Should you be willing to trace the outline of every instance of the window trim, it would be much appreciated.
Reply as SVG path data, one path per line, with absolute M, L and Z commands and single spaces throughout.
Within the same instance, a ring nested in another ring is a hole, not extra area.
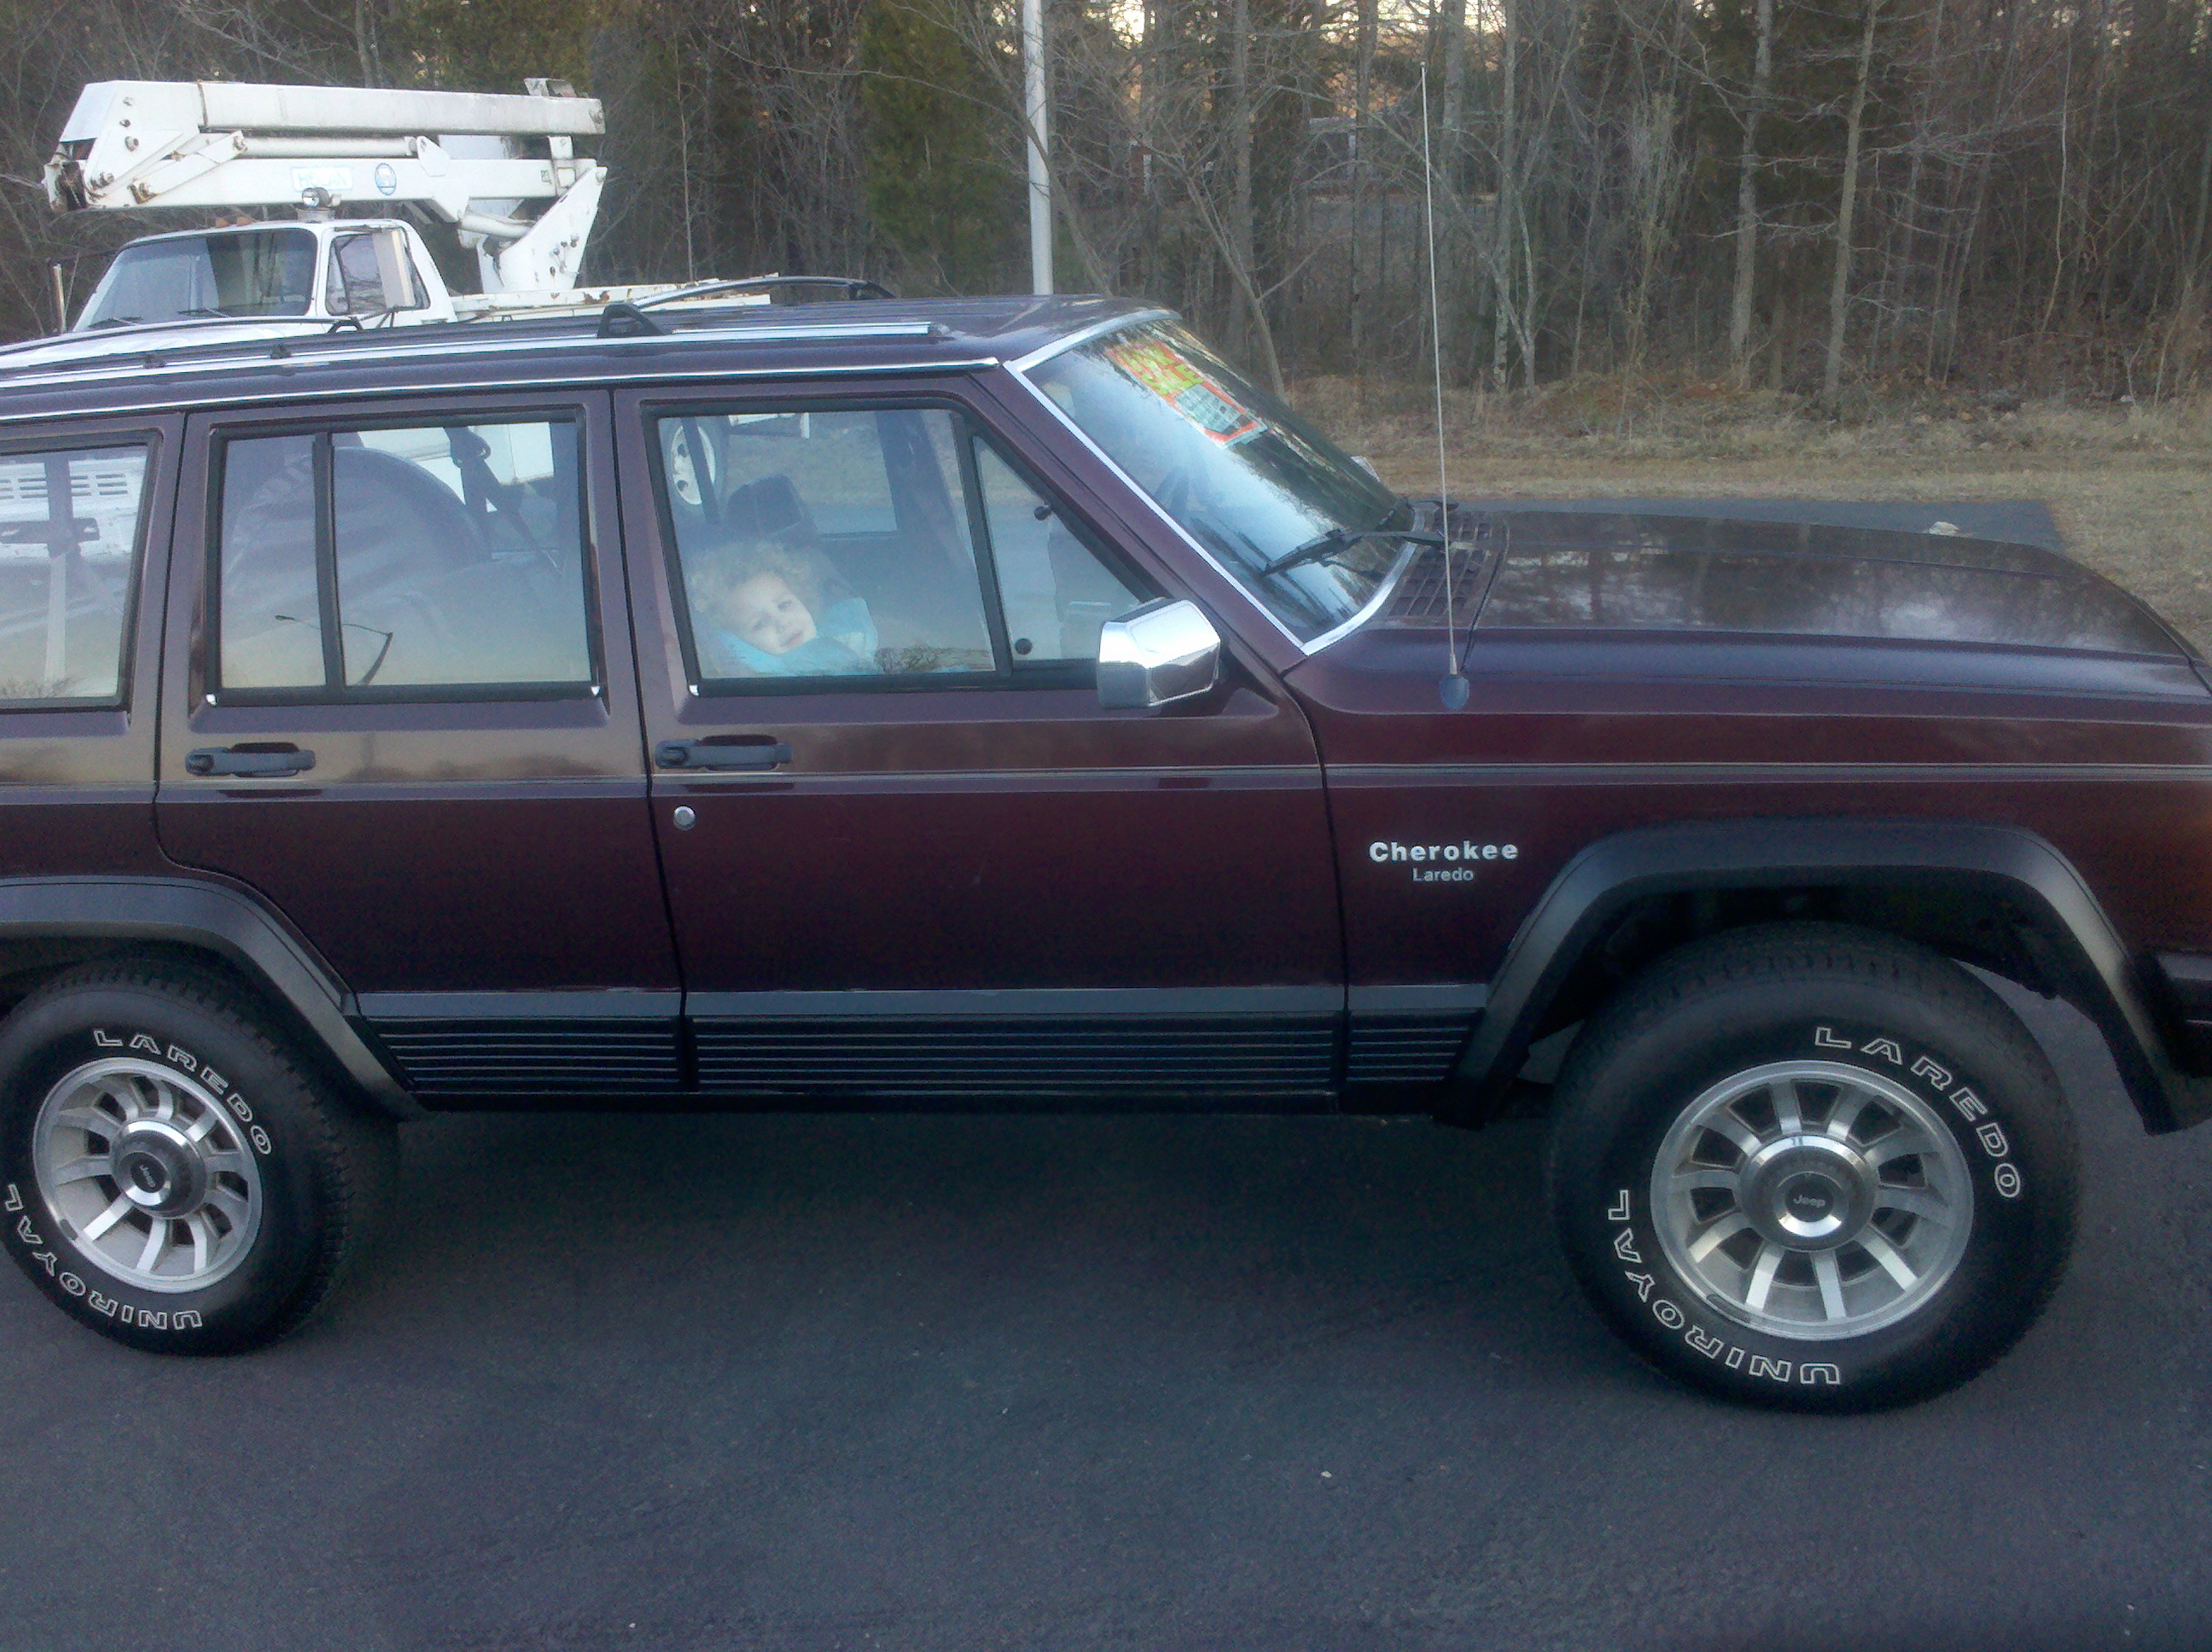
M 492 702 L 605 698 L 606 676 L 596 574 L 597 548 L 591 529 L 588 428 L 584 407 L 567 404 L 552 408 L 456 408 L 447 418 L 435 407 L 350 419 L 319 417 L 259 421 L 216 428 L 206 438 L 208 502 L 205 521 L 204 630 L 199 652 L 205 704 L 234 707 L 278 707 L 374 704 Z M 356 689 L 345 684 L 337 580 L 332 454 L 336 435 L 377 430 L 465 428 L 502 424 L 568 425 L 575 434 L 576 519 L 588 671 L 585 678 L 570 681 L 392 685 Z M 233 442 L 305 435 L 313 440 L 315 554 L 319 621 L 323 633 L 324 681 L 321 684 L 261 688 L 226 687 L 222 681 L 222 541 L 228 447 Z
M 785 397 L 690 398 L 641 402 L 635 410 L 642 425 L 652 507 L 662 544 L 662 564 L 689 696 L 696 699 L 852 693 L 891 694 L 955 690 L 994 690 L 1096 687 L 1096 663 L 1058 661 L 1027 667 L 1016 663 L 1005 629 L 994 549 L 988 533 L 972 444 L 981 440 L 1024 483 L 1062 509 L 1057 492 L 1036 484 L 1030 467 L 1010 457 L 972 408 L 951 395 L 890 395 L 857 398 Z M 979 601 L 996 664 L 988 672 L 815 674 L 791 677 L 708 677 L 702 670 L 673 513 L 665 443 L 659 430 L 663 422 L 742 414 L 866 413 L 908 410 L 945 412 L 952 423 L 957 469 L 973 552 Z M 1079 533 L 1088 550 L 1095 534 Z M 1109 561 L 1109 568 L 1122 578 L 1122 570 Z
M 132 426 L 111 433 L 100 432 L 57 438 L 53 434 L 11 433 L 0 436 L 0 461 L 135 447 L 143 455 L 139 503 L 117 646 L 117 686 L 112 695 L 42 698 L 0 697 L 0 714 L 108 712 L 128 709 L 132 692 L 137 640 L 145 582 L 145 569 L 152 543 L 154 504 L 161 460 L 161 429 L 153 426 Z

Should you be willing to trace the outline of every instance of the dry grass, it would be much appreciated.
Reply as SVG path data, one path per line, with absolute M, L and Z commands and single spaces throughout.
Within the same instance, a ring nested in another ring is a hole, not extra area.
M 1814 417 L 1795 398 L 1728 393 L 1711 385 L 1674 384 L 1622 416 L 1617 383 L 1572 385 L 1511 399 L 1461 395 L 1447 401 L 1448 471 L 1454 492 L 1477 497 L 1727 496 L 1944 501 L 2039 500 L 2049 504 L 2073 556 L 2138 594 L 2202 647 L 2212 645 L 2212 398 L 2162 406 L 2090 407 L 1935 399 L 1891 404 L 1852 422 Z M 1298 386 L 1295 399 L 1401 489 L 1433 494 L 1437 472 L 1432 419 L 1419 387 L 1358 396 L 1350 381 L 1323 380 Z

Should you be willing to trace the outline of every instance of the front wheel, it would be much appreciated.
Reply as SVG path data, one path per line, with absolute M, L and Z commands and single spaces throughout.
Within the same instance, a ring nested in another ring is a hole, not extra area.
M 1560 1077 L 1550 1173 L 1554 1217 L 1577 1278 L 1604 1316 L 1643 1354 L 1679 1378 L 1736 1400 L 1803 1409 L 1855 1409 L 1905 1402 L 1955 1386 L 1986 1366 L 2025 1333 L 2057 1285 L 2072 1243 L 2076 1173 L 2075 1138 L 2054 1072 L 2027 1029 L 1988 988 L 1944 958 L 1910 944 L 1840 926 L 1807 924 L 1732 932 L 1664 959 L 1593 1019 Z

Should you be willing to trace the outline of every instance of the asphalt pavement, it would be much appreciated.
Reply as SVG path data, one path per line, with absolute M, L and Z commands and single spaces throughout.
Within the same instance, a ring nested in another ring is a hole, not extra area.
M 2206 1647 L 2212 1630 L 2212 1131 L 2146 1138 L 2094 1033 L 2073 1011 L 2012 993 L 2057 1059 L 2082 1126 L 2086 1187 L 2076 1261 L 2045 1320 L 2009 1358 L 1966 1389 L 1899 1413 L 1825 1420 L 1735 1411 L 1675 1388 L 1613 1341 L 1577 1298 L 1541 1212 L 1540 1118 L 1467 1134 L 1423 1123 L 1317 1119 L 481 1115 L 409 1126 L 396 1224 L 370 1269 L 306 1333 L 264 1353 L 202 1362 L 132 1354 L 71 1325 L 6 1269 L 0 1297 L 0 1649 L 869 1649 L 1273 1652 L 1579 1648 L 1913 1652 Z
M 9 1270 L 0 1299 L 0 1647 L 337 1649 L 1285 1649 L 1791 1648 L 1791 1652 L 2205 1646 L 2212 1625 L 2212 1132 L 2145 1138 L 2086 1022 L 2029 1001 L 2076 1102 L 2087 1167 L 2078 1257 L 2045 1321 L 2007 1361 L 1963 1390 L 1900 1413 L 1821 1420 L 1731 1410 L 1674 1388 L 1615 1343 L 1577 1299 L 1541 1214 L 1540 1119 L 1467 1135 L 1423 1122 L 1188 1118 L 476 1116 L 410 1126 L 397 1225 L 370 1272 L 303 1335 L 254 1356 L 192 1362 L 127 1352 L 64 1321 Z

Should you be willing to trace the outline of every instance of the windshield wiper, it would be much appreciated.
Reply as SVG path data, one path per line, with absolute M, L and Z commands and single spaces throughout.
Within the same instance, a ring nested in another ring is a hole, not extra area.
M 92 324 L 88 330 L 97 330 L 105 328 L 142 324 L 143 318 L 133 316 L 109 316 Z
M 199 307 L 180 309 L 175 313 L 180 317 L 231 319 L 229 312 L 217 308 Z
M 1394 505 L 1376 524 L 1355 531 L 1339 525 L 1261 566 L 1255 577 L 1266 578 L 1303 564 L 1340 554 L 1356 544 L 1377 538 L 1393 538 L 1416 544 L 1441 546 L 1446 542 L 1442 535 L 1393 528 L 1389 525 L 1399 516 L 1399 507 Z

